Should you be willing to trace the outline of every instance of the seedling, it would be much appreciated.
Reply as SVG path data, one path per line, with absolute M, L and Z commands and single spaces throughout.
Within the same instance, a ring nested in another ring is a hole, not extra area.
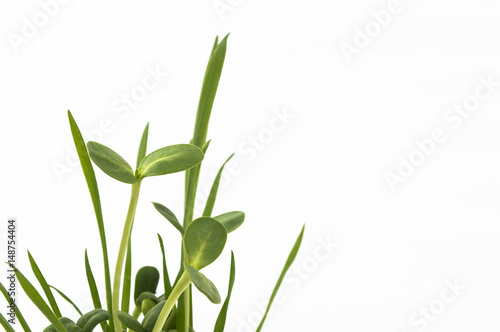
M 201 165 L 210 143 L 207 139 L 208 125 L 225 58 L 227 35 L 220 43 L 217 38 L 210 56 L 201 91 L 193 138 L 189 144 L 172 145 L 147 153 L 149 125 L 145 127 L 140 143 L 135 170 L 120 155 L 109 148 L 96 142 L 85 142 L 72 115 L 68 110 L 69 122 L 73 138 L 92 201 L 100 237 L 103 258 L 105 290 L 105 308 L 103 308 L 96 282 L 87 253 L 85 251 L 85 269 L 94 309 L 84 314 L 62 291 L 48 284 L 30 251 L 28 255 L 32 270 L 42 289 L 45 299 L 21 271 L 16 270 L 16 277 L 24 291 L 51 324 L 42 331 L 47 332 L 88 332 L 100 327 L 105 332 L 123 332 L 128 330 L 138 332 L 193 332 L 192 284 L 213 303 L 218 304 L 222 302 L 218 289 L 200 270 L 214 262 L 224 249 L 228 235 L 243 224 L 245 216 L 242 211 L 232 211 L 216 216 L 212 216 L 222 172 L 231 155 L 221 167 L 215 179 L 202 215 L 194 219 L 194 205 Z M 154 202 L 152 207 L 169 221 L 182 238 L 180 269 L 172 283 L 167 267 L 163 239 L 158 233 L 159 246 L 162 254 L 161 274 L 156 267 L 144 266 L 136 274 L 133 295 L 131 279 L 132 248 L 131 237 L 142 181 L 153 181 L 154 177 L 185 171 L 185 204 L 182 224 L 172 211 L 162 204 Z M 131 185 L 131 196 L 117 257 L 112 284 L 104 223 L 99 192 L 92 162 L 104 173 L 121 182 Z M 232 291 L 235 280 L 235 259 L 232 251 L 231 257 L 228 292 L 215 323 L 214 332 L 224 331 Z M 274 299 L 287 271 L 293 262 L 301 244 L 304 228 L 302 228 L 273 291 L 266 312 L 255 332 L 261 330 Z M 62 315 L 54 295 L 53 290 L 70 303 L 78 314 L 74 320 Z M 24 331 L 32 331 L 18 308 L 16 316 Z M 0 314 L 0 323 L 8 332 L 15 331 L 5 318 Z M 11 299 L 5 287 L 0 284 L 0 289 L 9 304 Z M 161 278 L 165 292 L 157 297 L 156 293 Z

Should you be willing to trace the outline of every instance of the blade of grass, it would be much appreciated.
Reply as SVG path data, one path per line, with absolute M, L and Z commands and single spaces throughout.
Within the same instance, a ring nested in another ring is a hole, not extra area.
M 67 332 L 65 328 L 51 309 L 36 289 L 26 278 L 21 272 L 18 268 L 15 272 L 19 283 L 24 291 L 28 296 L 32 302 L 36 305 L 42 314 L 53 324 L 54 328 L 59 332 Z
M 140 163 L 144 158 L 146 155 L 147 146 L 149 129 L 149 123 L 148 123 L 145 128 L 141 139 L 139 148 L 138 153 L 137 159 L 136 168 L 139 168 Z
M 223 39 L 219 44 L 217 37 L 214 43 L 208 63 L 202 85 L 196 118 L 192 144 L 197 146 L 202 149 L 206 142 L 209 121 L 214 101 L 221 75 L 226 52 L 228 34 Z M 186 180 L 185 203 L 183 227 L 186 229 L 193 219 L 194 205 L 201 164 L 199 164 L 186 172 Z M 178 332 L 189 332 L 189 325 L 192 320 L 191 299 L 191 287 L 189 287 L 179 299 L 179 303 L 177 315 L 177 328 Z M 182 248 L 180 269 L 183 270 L 184 255 L 184 251 Z
M 87 250 L 85 250 L 85 266 L 86 272 L 89 288 L 95 309 L 101 309 L 102 307 L 99 294 L 95 280 L 89 261 L 88 257 Z M 107 324 L 103 322 L 101 325 L 103 332 L 107 332 Z M 110 319 L 110 327 L 112 323 Z
M 215 178 L 207 200 L 206 205 L 204 211 L 202 215 L 204 216 L 208 216 L 210 217 L 213 211 L 214 206 L 219 186 L 223 170 L 225 166 L 231 159 L 234 155 L 234 153 L 229 156 L 229 157 L 223 164 L 220 168 Z
M 61 291 L 55 287 L 51 285 L 48 286 L 53 289 L 57 292 L 58 292 L 60 296 L 64 299 L 70 304 L 74 307 L 74 309 L 80 314 L 78 315 L 82 315 L 82 313 L 79 308 L 75 305 L 73 301 Z
M 235 265 L 234 254 L 235 253 L 231 252 L 231 261 L 230 274 L 228 290 L 227 296 L 222 307 L 218 317 L 216 323 L 214 330 L 214 332 L 224 332 L 225 323 L 226 321 L 228 308 L 231 295 L 235 279 Z
M 80 131 L 70 111 L 68 109 L 68 117 L 73 138 L 82 168 L 85 177 L 92 201 L 97 222 L 101 243 L 104 266 L 105 282 L 107 306 L 108 311 L 112 316 L 112 303 L 111 284 L 109 264 L 108 254 L 105 231 L 101 205 L 99 192 L 95 175 L 88 153 L 86 146 Z M 112 332 L 114 329 L 113 321 L 110 319 L 110 326 Z
M 124 272 L 123 285 L 122 296 L 121 311 L 128 313 L 130 305 L 131 283 L 131 270 L 132 266 L 131 249 L 131 239 L 129 239 L 127 249 L 127 253 Z
M 47 282 L 38 266 L 35 261 L 30 252 L 28 250 L 28 255 L 30 264 L 33 272 L 35 276 L 39 282 L 42 288 L 54 313 L 57 317 L 57 318 L 61 318 L 62 316 L 57 304 L 57 303 L 53 295 Z
M 12 327 L 10 324 L 3 315 L 0 315 L 0 324 L 4 327 L 6 332 L 16 332 Z
M 270 298 L 267 308 L 263 317 L 256 331 L 256 332 L 260 332 L 265 321 L 267 317 L 269 311 L 275 298 L 283 280 L 288 270 L 292 264 L 295 259 L 301 244 L 304 232 L 305 226 L 304 225 L 291 251 L 274 289 Z
M 25 332 L 31 332 L 31 331 L 19 308 L 16 304 L 15 311 L 16 317 L 19 321 L 21 326 Z M 8 292 L 5 288 L 1 282 L 0 285 L 0 290 L 6 299 L 9 304 L 11 303 L 11 297 Z
M 158 235 L 157 233 L 162 254 L 163 268 L 163 281 L 164 285 L 165 297 L 167 299 L 170 294 L 172 289 L 167 268 L 165 251 L 164 248 L 163 240 L 159 233 Z

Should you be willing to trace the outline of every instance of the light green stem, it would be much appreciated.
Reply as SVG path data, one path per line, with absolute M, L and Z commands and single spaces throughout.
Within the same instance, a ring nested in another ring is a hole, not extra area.
M 114 324 L 115 332 L 122 332 L 122 326 L 115 311 L 119 310 L 120 293 L 121 279 L 126 251 L 131 234 L 138 200 L 140 191 L 141 181 L 140 180 L 132 185 L 132 189 L 130 201 L 122 236 L 117 259 L 114 277 L 112 299 L 113 320 Z
M 161 311 L 159 316 L 155 324 L 152 332 L 161 332 L 164 325 L 169 315 L 178 299 L 188 287 L 191 283 L 191 279 L 185 270 L 184 272 L 173 289 Z

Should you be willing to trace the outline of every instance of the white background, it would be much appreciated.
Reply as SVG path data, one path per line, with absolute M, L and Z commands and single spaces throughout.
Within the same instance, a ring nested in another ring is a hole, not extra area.
M 500 2 L 492 0 L 311 1 L 215 0 L 195 1 L 61 1 L 45 23 L 42 1 L 3 2 L 0 6 L 0 110 L 2 256 L 5 261 L 6 219 L 18 218 L 18 265 L 35 284 L 27 259 L 27 248 L 34 256 L 49 282 L 64 291 L 84 310 L 92 309 L 84 271 L 84 251 L 87 247 L 98 283 L 103 284 L 100 244 L 93 210 L 80 167 L 75 166 L 67 115 L 69 108 L 86 137 L 111 147 L 134 165 L 140 136 L 146 123 L 150 122 L 149 152 L 166 145 L 190 141 L 201 84 L 213 39 L 231 32 L 224 69 L 208 132 L 212 142 L 204 163 L 200 187 L 208 185 L 222 162 L 235 151 L 234 174 L 226 176 L 213 212 L 246 211 L 246 223 L 230 237 L 224 254 L 204 272 L 226 297 L 230 250 L 236 252 L 237 276 L 226 330 L 239 332 L 254 331 L 260 303 L 266 301 L 302 224 L 306 223 L 305 239 L 293 270 L 283 285 L 280 302 L 267 320 L 264 331 L 362 331 L 401 332 L 424 331 L 489 332 L 499 331 L 500 175 Z M 133 271 L 144 265 L 161 265 L 156 233 L 161 233 L 167 243 L 171 278 L 177 273 L 179 234 L 152 208 L 151 200 L 165 204 L 181 216 L 183 174 L 145 179 L 133 232 Z M 130 192 L 129 186 L 111 179 L 96 168 L 113 268 Z M 123 108 L 122 96 L 139 91 L 149 69 L 169 74 L 134 107 Z M 212 331 L 219 308 L 197 293 L 195 330 Z M 17 301 L 37 332 L 49 324 L 23 294 Z M 462 103 L 469 103 L 463 117 L 449 111 Z M 76 320 L 75 312 L 60 301 L 64 314 Z M 443 139 L 430 144 L 429 139 L 437 129 Z M 391 187 L 386 176 L 401 176 Z M 25 26 L 34 21 L 40 26 L 31 31 Z M 448 284 L 457 282 L 461 288 L 453 292 Z M 329 253 L 320 243 L 333 243 Z M 276 114 L 286 114 L 288 120 L 277 120 Z M 488 91 L 481 80 L 493 81 Z M 104 120 L 107 132 L 97 132 Z

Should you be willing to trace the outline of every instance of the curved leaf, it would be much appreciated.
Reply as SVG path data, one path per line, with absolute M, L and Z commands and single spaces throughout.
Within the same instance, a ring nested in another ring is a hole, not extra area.
M 88 312 L 82 316 L 80 318 L 77 322 L 77 325 L 81 328 L 83 332 L 91 332 L 99 324 L 106 321 L 111 319 L 111 315 L 103 309 L 95 309 Z
M 221 300 L 219 293 L 215 285 L 204 275 L 192 266 L 185 262 L 184 264 L 185 270 L 198 290 L 204 294 L 211 302 L 215 304 L 220 304 Z
M 160 276 L 158 271 L 155 267 L 149 266 L 144 266 L 137 272 L 135 282 L 134 297 L 134 301 L 137 306 L 142 304 L 137 302 L 140 295 L 145 292 L 149 292 L 155 295 L 159 280 Z
M 116 180 L 126 183 L 132 184 L 137 182 L 139 180 L 134 175 L 134 173 L 130 165 L 118 154 L 109 148 L 99 143 L 90 141 L 87 145 L 90 157 L 99 168 L 105 173 Z
M 82 315 L 82 313 L 79 308 L 75 305 L 73 301 L 61 291 L 55 287 L 51 285 L 48 285 L 49 287 L 53 289 L 57 292 L 58 292 L 60 296 L 64 299 L 70 304 L 71 304 L 78 313 L 80 315 Z
M 167 301 L 162 301 L 150 310 L 144 318 L 141 324 L 146 332 L 152 332 L 156 322 L 166 302 Z
M 62 325 L 63 325 L 67 332 L 82 332 L 82 329 L 78 326 L 70 319 L 66 317 L 62 317 L 58 319 Z M 57 331 L 53 325 L 53 323 L 43 330 L 43 332 L 53 332 Z
M 226 227 L 227 232 L 230 233 L 232 232 L 242 225 L 243 221 L 244 223 L 245 216 L 244 212 L 238 211 L 233 211 L 231 212 L 225 213 L 221 215 L 214 217 L 216 220 Z
M 142 325 L 133 317 L 127 313 L 122 311 L 115 311 L 116 314 L 121 323 L 126 327 L 135 332 L 145 332 L 145 331 Z
M 162 204 L 153 202 L 153 204 L 156 210 L 163 216 L 183 235 L 184 233 L 184 229 L 173 212 Z
M 201 149 L 191 144 L 180 144 L 176 145 L 173 145 L 162 148 L 155 151 L 146 156 L 141 162 L 138 168 L 138 177 L 140 178 L 175 173 L 189 169 L 200 163 L 203 159 L 204 155 Z
M 227 238 L 227 232 L 225 227 L 215 219 L 208 217 L 202 217 L 193 221 L 186 230 L 183 241 L 189 265 L 199 270 L 207 266 L 217 259 L 217 258 L 223 251 Z

